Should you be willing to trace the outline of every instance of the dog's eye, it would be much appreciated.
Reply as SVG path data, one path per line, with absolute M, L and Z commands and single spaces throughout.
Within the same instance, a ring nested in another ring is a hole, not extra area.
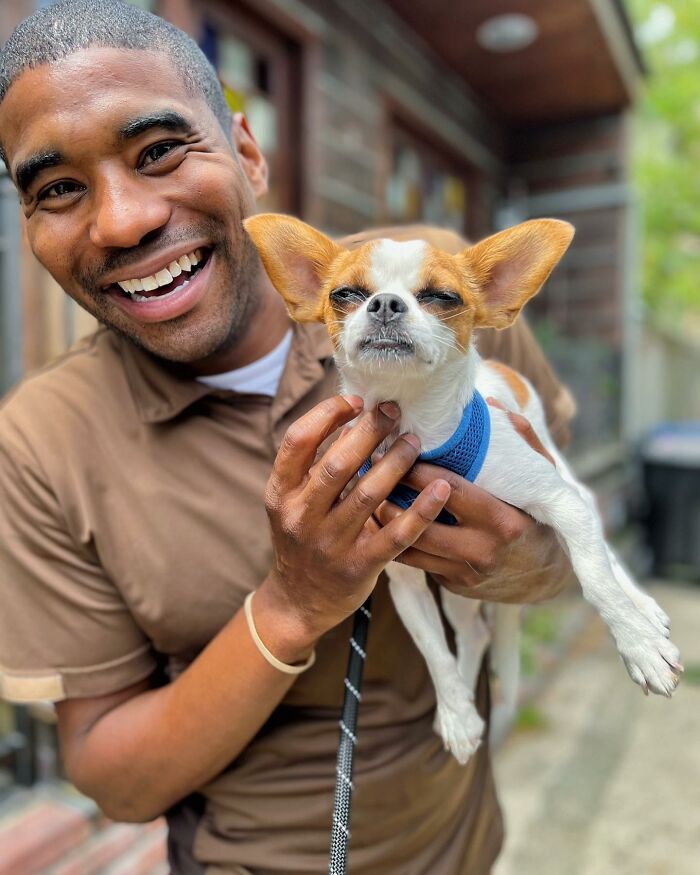
M 416 298 L 419 303 L 424 303 L 428 304 L 432 303 L 453 305 L 462 303 L 462 299 L 458 293 L 447 290 L 429 288 L 417 293 Z
M 340 304 L 357 303 L 361 303 L 370 295 L 367 291 L 363 289 L 355 287 L 343 286 L 333 291 L 330 295 L 330 299 L 335 302 Z

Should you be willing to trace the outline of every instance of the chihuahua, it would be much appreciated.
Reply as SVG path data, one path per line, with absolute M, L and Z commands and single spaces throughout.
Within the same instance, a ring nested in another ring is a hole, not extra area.
M 594 496 L 574 476 L 547 431 L 543 407 L 531 383 L 501 363 L 481 360 L 474 344 L 474 329 L 510 326 L 526 302 L 537 293 L 570 244 L 574 231 L 568 223 L 551 219 L 531 220 L 493 235 L 453 256 L 422 241 L 374 240 L 350 251 L 301 221 L 284 215 L 260 214 L 243 222 L 275 287 L 283 297 L 293 320 L 325 322 L 332 339 L 343 391 L 363 397 L 366 409 L 390 399 L 398 403 L 402 415 L 395 436 L 410 431 L 421 440 L 421 459 L 451 468 L 498 498 L 527 512 L 537 521 L 552 527 L 568 555 L 585 597 L 606 622 L 630 676 L 644 691 L 671 696 L 683 671 L 678 650 L 669 639 L 669 619 L 652 598 L 639 589 L 605 542 Z M 513 715 L 516 706 L 519 666 L 519 607 L 499 604 L 492 608 L 492 636 L 478 602 L 441 589 L 442 611 L 455 632 L 456 656 L 449 649 L 437 604 L 422 571 L 394 562 L 389 567 L 390 591 L 398 613 L 426 661 L 436 694 L 435 730 L 458 761 L 465 764 L 480 743 L 484 725 L 474 706 L 474 689 L 484 650 L 492 640 L 492 663 L 501 683 L 502 715 Z M 490 396 L 527 417 L 555 465 L 519 437 L 506 411 L 483 403 Z M 390 499 L 405 507 L 413 499 L 409 490 L 399 487 Z M 451 524 L 455 520 L 444 510 L 438 521 Z

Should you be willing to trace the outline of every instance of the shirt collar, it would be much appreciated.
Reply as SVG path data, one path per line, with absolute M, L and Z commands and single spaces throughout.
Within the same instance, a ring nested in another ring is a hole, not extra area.
M 214 389 L 185 374 L 180 366 L 162 361 L 118 335 L 114 335 L 120 357 L 123 361 L 127 379 L 141 422 L 151 424 L 169 422 L 197 401 L 206 396 L 234 398 L 237 393 Z M 333 356 L 333 346 L 325 326 L 319 323 L 298 324 L 294 322 L 292 344 L 277 395 L 273 402 L 273 418 L 278 418 L 294 406 L 307 391 L 320 380 L 325 372 L 322 363 Z

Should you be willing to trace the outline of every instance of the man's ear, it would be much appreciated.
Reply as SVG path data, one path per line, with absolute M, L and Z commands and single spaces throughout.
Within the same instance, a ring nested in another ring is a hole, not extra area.
M 528 221 L 489 237 L 466 250 L 458 256 L 470 281 L 481 295 L 475 322 L 476 327 L 505 328 L 512 324 L 526 302 L 537 293 L 570 244 L 574 234 L 574 227 L 567 222 L 550 219 Z
M 268 191 L 269 168 L 267 162 L 258 145 L 249 127 L 245 115 L 236 112 L 233 117 L 231 129 L 232 141 L 240 164 L 250 184 L 256 199 L 263 197 Z
M 245 219 L 243 224 L 259 253 L 264 266 L 274 286 L 286 301 L 290 315 L 299 322 L 322 321 L 322 304 L 320 296 L 324 280 L 333 261 L 346 250 L 315 229 L 299 220 L 289 216 L 276 214 L 258 214 Z

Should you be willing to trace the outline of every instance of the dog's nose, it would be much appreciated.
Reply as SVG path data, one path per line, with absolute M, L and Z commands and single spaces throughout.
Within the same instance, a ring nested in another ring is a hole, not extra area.
M 402 314 L 407 312 L 408 308 L 405 302 L 399 297 L 395 295 L 387 293 L 381 293 L 372 297 L 367 306 L 367 312 L 371 314 L 371 318 L 375 319 L 384 324 L 396 319 L 400 318 Z

